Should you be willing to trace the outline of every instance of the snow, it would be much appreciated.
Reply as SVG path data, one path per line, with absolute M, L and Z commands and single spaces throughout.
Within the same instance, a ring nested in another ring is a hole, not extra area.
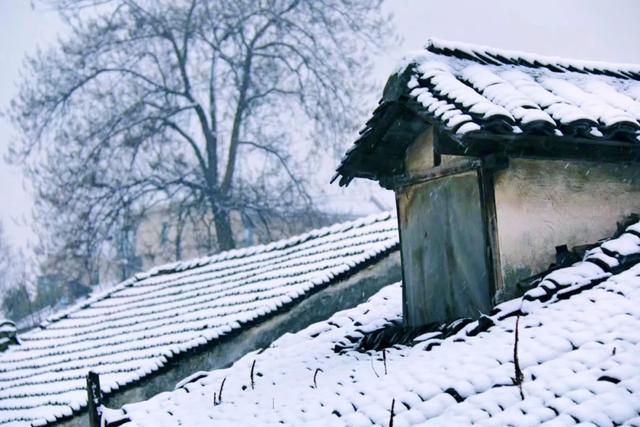
M 583 71 L 607 71 L 613 73 L 627 72 L 628 73 L 640 73 L 640 65 L 634 64 L 619 64 L 596 61 L 576 60 L 557 57 L 537 55 L 520 51 L 512 51 L 485 46 L 459 42 L 447 41 L 435 38 L 432 38 L 428 41 L 427 48 L 447 49 L 452 50 L 456 49 L 462 51 L 471 56 L 476 56 L 479 52 L 484 58 L 488 54 L 492 56 L 501 56 L 516 61 L 523 59 L 531 63 L 537 63 L 544 66 L 552 66 L 558 68 L 572 68 Z
M 289 425 L 344 426 L 389 425 L 391 404 L 394 400 L 394 426 L 513 426 L 637 425 L 640 411 L 640 305 L 640 264 L 629 263 L 628 254 L 640 254 L 635 234 L 640 227 L 637 223 L 620 236 L 589 252 L 583 262 L 550 273 L 527 297 L 501 304 L 491 318 L 495 325 L 485 332 L 471 334 L 473 322 L 454 336 L 441 340 L 436 335 L 426 334 L 417 338 L 414 345 L 388 347 L 384 353 L 372 351 L 360 353 L 352 349 L 337 353 L 332 348 L 401 318 L 402 292 L 399 284 L 390 285 L 356 308 L 340 312 L 295 334 L 287 334 L 263 351 L 248 354 L 229 368 L 213 371 L 171 392 L 162 393 L 147 401 L 129 404 L 110 413 L 110 422 L 129 416 L 128 427 L 188 425 L 198 426 Z M 538 304 L 530 306 L 519 319 L 518 359 L 523 371 L 522 400 L 518 387 L 513 385 L 514 369 L 514 333 L 518 308 L 537 299 Z M 623 269 L 614 274 L 589 260 L 604 252 Z M 210 401 L 225 378 L 224 400 L 215 407 Z M 255 388 L 250 387 L 250 371 L 255 362 Z M 438 343 L 426 352 L 424 343 Z M 571 287 L 572 294 L 560 294 Z
M 455 78 L 451 73 L 438 67 L 434 67 L 432 63 L 426 63 L 418 67 L 417 71 L 422 74 L 422 78 L 431 79 L 432 84 L 434 85 L 432 91 L 451 100 L 455 104 L 467 108 L 470 113 L 481 116 L 482 118 L 487 119 L 496 115 L 512 118 L 508 111 L 501 107 L 492 103 L 486 98 Z
M 205 258 L 169 264 L 138 275 L 54 317 L 37 329 L 20 336 L 21 343 L 0 354 L 0 425 L 45 425 L 86 406 L 85 376 L 90 369 L 100 374 L 102 392 L 107 393 L 116 390 L 159 369 L 177 355 L 241 328 L 247 323 L 274 312 L 317 287 L 330 285 L 335 277 L 367 264 L 376 257 L 396 248 L 398 244 L 396 218 L 388 212 L 314 231 L 272 244 L 236 250 Z
M 640 120 L 640 103 L 623 92 L 616 89 L 612 85 L 602 81 L 589 81 L 584 85 L 584 89 L 588 91 L 592 94 L 603 100 L 613 107 L 623 110 L 628 113 L 637 120 Z
M 489 152 L 502 149 L 503 144 L 516 144 L 536 138 L 549 138 L 556 141 L 538 141 L 551 145 L 569 140 L 572 144 L 581 139 L 588 140 L 585 149 L 610 141 L 623 144 L 630 148 L 640 142 L 640 65 L 618 64 L 557 58 L 455 42 L 431 39 L 425 48 L 405 55 L 395 71 L 396 81 L 407 80 L 405 90 L 398 87 L 396 99 L 383 99 L 354 145 L 349 149 L 336 170 L 340 185 L 347 185 L 355 176 L 380 180 L 388 171 L 380 169 L 379 162 L 367 160 L 385 155 L 385 149 L 378 147 L 389 142 L 379 136 L 387 131 L 377 128 L 383 125 L 381 111 L 398 104 L 410 110 L 440 132 L 447 134 L 464 149 L 468 144 L 474 148 L 470 154 L 478 154 L 481 146 L 471 143 L 479 136 L 505 135 L 496 146 L 488 147 Z
M 626 233 L 616 239 L 614 239 L 604 243 L 602 246 L 602 250 L 612 251 L 626 256 L 629 255 L 636 254 L 640 252 L 640 237 L 630 233 Z
M 640 135 L 640 86 L 636 83 L 628 84 L 631 75 L 637 75 L 636 79 L 640 81 L 640 66 L 611 64 L 547 57 L 432 39 L 425 50 L 412 53 L 402 60 L 400 67 L 415 67 L 407 89 L 423 107 L 455 133 L 464 134 L 472 128 L 466 123 L 475 123 L 481 130 L 487 120 L 497 117 L 513 125 L 513 133 L 527 133 L 528 126 L 554 135 L 563 128 L 586 122 L 594 125 L 588 136 L 598 138 L 610 138 L 617 133 L 609 131 L 615 126 L 626 125 L 625 131 Z M 434 104 L 455 108 L 455 113 L 442 114 L 442 110 L 432 108 Z
M 472 84 L 477 91 L 485 96 L 494 103 L 503 107 L 513 115 L 517 120 L 523 124 L 529 123 L 533 121 L 545 121 L 555 126 L 553 119 L 540 109 L 538 105 L 525 94 L 510 83 L 492 72 L 489 69 L 478 64 L 473 64 L 463 69 L 461 73 L 461 77 Z
M 583 90 L 572 82 L 558 78 L 547 78 L 542 81 L 542 85 L 551 91 L 587 112 L 592 117 L 594 117 L 607 127 L 619 122 L 629 122 L 638 126 L 638 124 L 632 116 L 624 111 L 612 106 L 595 94 L 591 94 Z
M 458 128 L 457 133 L 462 134 L 464 134 L 468 132 L 480 130 L 481 128 L 478 124 L 474 123 L 468 122 Z

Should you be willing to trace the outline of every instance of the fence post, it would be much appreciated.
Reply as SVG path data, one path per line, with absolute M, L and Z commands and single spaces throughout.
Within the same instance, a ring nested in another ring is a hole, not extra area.
M 88 409 L 89 415 L 89 427 L 100 427 L 100 408 L 102 404 L 102 396 L 100 386 L 99 375 L 93 371 L 89 371 L 86 378 L 87 386 Z

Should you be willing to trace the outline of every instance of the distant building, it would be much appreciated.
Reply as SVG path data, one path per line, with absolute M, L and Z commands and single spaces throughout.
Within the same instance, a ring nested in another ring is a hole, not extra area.
M 211 254 L 217 251 L 215 229 L 212 218 L 205 216 L 196 219 L 173 216 L 165 208 L 148 211 L 145 216 L 135 227 L 135 235 L 132 241 L 133 254 L 130 263 L 136 265 L 138 269 L 128 269 L 126 275 L 116 276 L 121 279 L 144 269 L 148 269 L 159 264 Z M 302 212 L 298 214 L 290 213 L 288 217 L 279 217 L 272 215 L 250 217 L 231 214 L 231 222 L 238 247 L 246 247 L 266 243 L 302 233 L 307 230 L 355 218 L 347 215 L 323 215 L 311 212 Z M 128 258 L 123 256 L 123 261 Z
M 124 223 L 117 227 L 110 239 L 90 259 L 79 257 L 74 259 L 68 252 L 49 257 L 42 265 L 41 275 L 36 279 L 36 296 L 39 300 L 38 307 L 63 307 L 88 292 L 97 285 L 115 284 L 137 273 L 161 264 L 210 255 L 218 252 L 216 238 L 212 218 L 205 216 L 196 219 L 174 216 L 170 209 L 157 208 L 146 212 L 144 216 Z M 307 212 L 297 214 L 295 212 L 284 218 L 266 214 L 262 218 L 242 217 L 236 214 L 230 216 L 238 247 L 254 246 L 302 233 L 307 230 L 354 219 L 352 215 L 330 214 Z

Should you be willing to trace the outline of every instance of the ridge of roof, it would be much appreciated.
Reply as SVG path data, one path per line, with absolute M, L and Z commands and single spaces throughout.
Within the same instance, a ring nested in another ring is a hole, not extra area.
M 312 239 L 322 237 L 328 234 L 341 232 L 386 220 L 396 215 L 392 210 L 369 215 L 354 220 L 342 222 L 308 231 L 302 234 L 263 244 L 256 245 L 244 248 L 233 249 L 208 256 L 194 258 L 190 260 L 183 260 L 171 262 L 154 267 L 144 272 L 137 273 L 129 278 L 74 304 L 70 307 L 48 316 L 43 322 L 21 335 L 25 335 L 38 330 L 44 329 L 56 322 L 67 317 L 71 314 L 86 308 L 99 301 L 109 297 L 114 293 L 128 287 L 134 286 L 138 282 L 152 277 L 174 272 L 181 272 L 215 263 L 290 247 Z
M 476 61 L 481 64 L 498 65 L 518 65 L 536 68 L 543 67 L 555 72 L 575 72 L 587 74 L 607 75 L 620 78 L 640 80 L 640 64 L 607 62 L 564 58 L 556 56 L 548 56 L 516 50 L 509 50 L 462 42 L 444 40 L 436 38 L 430 38 L 424 48 L 432 53 Z

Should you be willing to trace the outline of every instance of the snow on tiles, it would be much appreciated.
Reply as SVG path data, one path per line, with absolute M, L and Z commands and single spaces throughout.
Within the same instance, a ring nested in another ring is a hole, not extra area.
M 353 348 L 337 353 L 334 348 L 401 318 L 402 308 L 402 290 L 399 284 L 389 285 L 359 307 L 337 313 L 326 321 L 312 325 L 298 333 L 285 335 L 263 351 L 249 354 L 229 368 L 198 375 L 178 386 L 175 391 L 160 394 L 147 401 L 126 405 L 122 409 L 109 411 L 109 421 L 129 419 L 125 426 L 224 425 L 281 425 L 354 426 L 390 425 L 393 401 L 393 426 L 580 426 L 640 425 L 640 284 L 640 264 L 630 261 L 629 255 L 640 255 L 640 249 L 635 239 L 640 224 L 627 228 L 625 233 L 588 252 L 583 262 L 553 272 L 523 298 L 502 303 L 491 318 L 493 326 L 476 334 L 479 322 L 471 323 L 455 335 L 443 340 L 432 334 L 419 335 L 411 346 L 396 345 L 381 351 L 358 352 Z M 522 394 L 514 381 L 514 345 L 516 324 L 518 328 L 518 362 L 523 371 Z M 223 401 L 214 406 L 211 399 L 225 380 Z M 606 251 L 611 262 L 605 264 L 593 257 L 600 251 Z M 613 275 L 607 265 L 623 268 Z M 252 365 L 255 369 L 254 386 L 250 376 Z
M 364 265 L 398 247 L 398 236 L 395 216 L 385 213 L 317 230 L 280 242 L 222 253 L 211 257 L 166 265 L 138 275 L 52 318 L 40 327 L 19 337 L 21 345 L 12 347 L 0 354 L 0 425 L 24 426 L 48 424 L 81 409 L 86 405 L 86 374 L 91 369 L 100 375 L 102 392 L 107 393 L 117 390 L 158 370 L 179 354 L 211 342 L 279 309 L 319 287 L 333 284 L 334 278 Z
M 616 138 L 637 141 L 640 134 L 640 104 L 638 86 L 640 71 L 639 66 L 568 60 L 432 39 L 424 51 L 412 52 L 403 59 L 398 74 L 410 69 L 412 74 L 407 84 L 412 96 L 429 113 L 459 135 L 472 131 L 484 129 L 488 121 L 501 120 L 508 126 L 499 128 L 491 127 L 492 131 L 516 133 L 526 132 L 530 129 L 537 134 L 556 135 L 568 127 L 573 129 L 571 133 L 593 138 Z M 447 105 L 456 109 L 446 116 L 433 105 Z M 458 115 L 470 114 L 476 126 L 461 118 L 450 119 L 454 113 Z M 590 127 L 579 128 L 588 122 Z

